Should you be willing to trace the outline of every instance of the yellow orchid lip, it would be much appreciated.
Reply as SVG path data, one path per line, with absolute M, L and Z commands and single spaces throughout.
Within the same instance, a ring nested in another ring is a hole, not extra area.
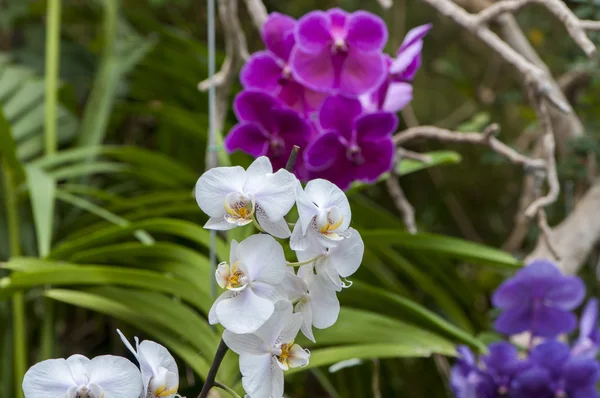
M 248 196 L 244 194 L 234 192 L 226 195 L 224 202 L 224 206 L 226 213 L 225 218 L 228 222 L 240 225 L 245 225 L 251 222 L 255 211 L 254 201 Z
M 176 393 L 178 389 L 178 386 L 176 386 L 169 388 L 165 385 L 161 386 L 159 386 L 154 392 L 155 397 L 167 397 L 172 395 Z

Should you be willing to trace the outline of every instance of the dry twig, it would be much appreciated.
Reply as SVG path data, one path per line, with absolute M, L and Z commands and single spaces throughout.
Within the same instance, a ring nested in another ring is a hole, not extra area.
M 423 1 L 454 21 L 459 25 L 468 30 L 489 46 L 505 60 L 512 65 L 524 76 L 534 84 L 536 91 L 547 98 L 549 102 L 564 112 L 571 112 L 572 110 L 569 104 L 563 100 L 562 95 L 557 95 L 551 83 L 548 79 L 544 71 L 526 59 L 512 48 L 485 25 L 481 24 L 478 15 L 468 13 L 466 10 L 449 0 L 423 0 Z
M 247 10 L 251 17 L 256 28 L 260 31 L 268 16 L 268 13 L 265 6 L 261 0 L 245 0 Z
M 429 163 L 433 162 L 431 156 L 408 150 L 404 148 L 400 147 L 398 147 L 396 151 L 397 155 L 398 155 L 398 159 L 409 159 L 417 161 L 424 163 Z
M 407 199 L 402 189 L 398 180 L 399 176 L 394 170 L 391 170 L 389 178 L 385 181 L 389 193 L 392 199 L 394 204 L 403 216 L 403 220 L 407 230 L 412 234 L 417 233 L 414 208 Z
M 584 26 L 595 21 L 589 21 L 583 22 L 573 13 L 563 1 L 559 0 L 505 0 L 494 3 L 477 14 L 475 18 L 476 24 L 482 25 L 490 22 L 503 13 L 516 11 L 525 6 L 531 4 L 540 4 L 547 8 L 552 14 L 564 24 L 569 34 L 573 39 L 582 49 L 589 58 L 596 53 L 596 47 L 586 35 Z
M 236 76 L 237 72 L 248 57 L 247 42 L 238 15 L 238 7 L 237 0 L 219 0 L 218 5 L 219 15 L 225 35 L 226 56 L 220 70 L 213 77 L 212 82 L 208 79 L 203 81 L 198 84 L 198 89 L 205 92 L 213 82 L 217 90 L 217 131 L 220 131 L 227 111 L 227 104 L 230 86 Z
M 466 143 L 487 146 L 513 163 L 517 165 L 523 166 L 531 170 L 542 169 L 546 169 L 546 162 L 541 159 L 532 159 L 517 152 L 494 137 L 498 133 L 500 128 L 497 124 L 491 124 L 481 133 L 468 133 L 456 132 L 431 126 L 422 126 L 409 128 L 395 135 L 394 140 L 397 145 L 419 138 L 433 139 L 446 142 Z

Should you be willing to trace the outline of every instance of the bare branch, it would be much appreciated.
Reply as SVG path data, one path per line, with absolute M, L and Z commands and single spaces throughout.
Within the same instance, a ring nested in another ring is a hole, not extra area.
M 407 199 L 399 183 L 398 178 L 399 177 L 395 171 L 391 171 L 388 179 L 386 179 L 386 186 L 395 206 L 400 212 L 402 214 L 404 223 L 407 229 L 411 234 L 415 234 L 417 232 L 414 208 Z
M 431 156 L 426 155 L 416 152 L 408 150 L 404 148 L 398 147 L 396 151 L 397 154 L 399 159 L 403 159 L 404 158 L 413 160 L 418 161 L 424 163 L 429 163 L 433 162 Z
M 245 0 L 246 6 L 249 13 L 256 28 L 260 31 L 268 16 L 268 13 L 265 6 L 261 0 Z
M 586 30 L 596 31 L 600 31 L 600 21 L 588 20 L 581 20 L 580 23 L 581 27 Z
M 495 138 L 494 136 L 499 130 L 498 124 L 492 124 L 485 129 L 483 133 L 468 133 L 456 132 L 431 126 L 422 126 L 410 128 L 398 133 L 394 136 L 394 140 L 397 145 L 401 145 L 408 141 L 419 138 L 433 139 L 446 142 L 467 143 L 485 146 L 500 154 L 511 162 L 515 164 L 524 166 L 532 170 L 546 168 L 546 162 L 541 159 L 533 159 L 521 154 Z
M 592 186 L 578 203 L 570 214 L 557 226 L 551 229 L 552 242 L 556 251 L 560 256 L 559 265 L 566 274 L 575 274 L 584 263 L 594 248 L 600 241 L 600 217 L 597 212 L 600 207 L 600 178 Z M 547 258 L 552 254 L 545 239 L 539 239 L 535 250 L 527 257 L 527 261 L 542 258 Z
M 459 25 L 468 30 L 489 46 L 505 60 L 512 65 L 524 76 L 533 81 L 537 92 L 544 96 L 555 106 L 564 112 L 568 113 L 572 111 L 570 105 L 562 99 L 562 95 L 556 93 L 551 83 L 546 76 L 544 71 L 527 60 L 512 48 L 485 25 L 480 25 L 478 15 L 468 13 L 467 11 L 454 3 L 450 0 L 422 0 L 439 11 L 439 12 L 455 21 Z
M 226 57 L 219 72 L 214 75 L 212 82 L 217 88 L 218 119 L 222 119 L 226 113 L 227 106 L 226 102 L 229 95 L 229 87 L 236 76 L 238 70 L 249 56 L 247 46 L 246 38 L 241 26 L 238 14 L 237 0 L 218 0 L 219 15 L 225 36 L 226 53 Z M 211 81 L 207 79 L 198 84 L 198 89 L 205 92 L 211 84 Z
M 393 4 L 392 0 L 377 0 L 380 5 L 383 9 L 388 9 L 392 7 L 393 5 Z
M 560 187 L 556 168 L 555 153 L 555 140 L 550 117 L 543 98 L 531 99 L 538 104 L 535 109 L 545 134 L 543 141 L 544 154 L 546 162 L 546 177 L 548 181 L 549 190 L 546 195 L 537 199 L 526 209 L 525 214 L 527 217 L 532 218 L 542 209 L 554 203 L 558 198 L 560 191 Z M 530 90 L 531 96 L 536 95 Z
M 529 4 L 541 4 L 546 8 L 559 20 L 564 24 L 569 34 L 573 39 L 586 54 L 589 58 L 596 53 L 596 48 L 592 41 L 587 36 L 585 32 L 584 22 L 580 20 L 568 7 L 565 3 L 560 0 L 504 0 L 494 3 L 476 15 L 476 23 L 480 25 L 488 23 L 496 18 L 503 13 L 516 11 Z M 595 21 L 584 21 L 588 24 Z

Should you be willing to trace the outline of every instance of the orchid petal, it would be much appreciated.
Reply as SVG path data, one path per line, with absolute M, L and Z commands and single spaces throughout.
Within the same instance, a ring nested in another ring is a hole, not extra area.
M 349 229 L 350 236 L 343 240 L 335 247 L 329 249 L 329 253 L 327 259 L 333 266 L 340 276 L 346 278 L 355 273 L 361 264 L 364 253 L 364 243 L 358 231 L 350 227 Z
M 111 355 L 104 355 L 93 358 L 88 366 L 89 382 L 100 386 L 104 391 L 104 398 L 138 398 L 143 389 L 142 378 L 138 369 L 132 362 L 125 358 Z
M 240 81 L 245 89 L 252 89 L 264 91 L 270 94 L 275 94 L 279 86 L 283 72 L 283 68 L 271 54 L 265 51 L 260 51 L 253 54 L 247 61 L 240 72 Z
M 387 77 L 387 68 L 385 59 L 381 53 L 365 53 L 350 49 L 347 56 L 344 60 L 340 74 L 339 86 L 340 94 L 355 97 L 376 90 L 384 81 Z
M 249 280 L 253 281 L 257 280 L 271 284 L 276 284 L 281 282 L 285 276 L 286 268 L 286 264 L 285 257 L 282 246 L 272 237 L 264 234 L 252 235 L 240 243 L 237 248 L 236 253 L 238 259 L 246 267 Z
M 274 236 L 281 239 L 286 239 L 291 236 L 291 232 L 287 222 L 284 218 L 274 222 L 269 219 L 264 211 L 261 207 L 257 205 L 256 210 L 256 217 L 258 222 L 265 232 Z
M 229 348 L 238 355 L 248 354 L 257 355 L 269 354 L 269 349 L 259 337 L 253 334 L 237 334 L 233 333 L 228 330 L 225 330 L 222 337 Z
M 325 12 L 319 11 L 313 11 L 308 13 L 299 20 L 297 24 L 295 33 L 296 37 L 296 43 L 299 48 L 307 52 L 319 52 L 325 49 L 328 49 L 333 40 L 330 30 L 331 28 L 331 19 Z
M 23 391 L 26 398 L 65 398 L 67 391 L 71 388 L 77 386 L 72 376 L 70 367 L 65 359 L 51 359 L 40 362 L 33 366 L 26 372 L 22 385 Z
M 195 187 L 195 197 L 199 206 L 205 213 L 211 217 L 220 217 L 225 214 L 224 201 L 226 195 L 232 192 L 242 192 L 246 176 L 245 170 L 238 165 L 233 167 L 219 167 L 211 169 L 204 173 L 198 180 Z
M 338 208 L 341 213 L 343 220 L 338 230 L 343 231 L 347 230 L 351 221 L 351 211 L 348 199 L 342 190 L 334 184 L 324 179 L 316 179 L 309 182 L 305 187 L 305 191 L 309 199 L 320 209 L 324 210 L 334 206 Z
M 389 112 L 395 113 L 401 110 L 412 101 L 413 97 L 413 88 L 410 84 L 402 82 L 393 82 L 389 84 L 387 92 L 383 103 L 382 110 Z
M 296 22 L 293 18 L 279 13 L 273 12 L 268 17 L 262 27 L 262 37 L 267 48 L 281 60 L 286 61 L 289 59 L 289 55 L 294 44 L 294 30 Z
M 267 398 L 271 397 L 273 373 L 272 372 L 272 354 L 255 355 L 247 354 L 241 354 L 239 360 L 240 370 L 242 374 L 242 384 L 245 390 L 251 398 Z
M 346 39 L 348 46 L 365 52 L 373 52 L 382 51 L 387 41 L 388 35 L 387 28 L 383 20 L 379 17 L 371 13 L 364 11 L 355 11 L 350 17 L 348 23 L 348 29 Z
M 273 313 L 274 309 L 274 305 L 270 300 L 262 298 L 255 294 L 250 287 L 243 290 L 236 292 L 227 299 L 223 299 L 216 304 L 215 314 L 218 320 L 225 328 L 237 334 L 250 333 L 254 332 L 268 320 Z
M 288 364 L 290 368 L 303 367 L 309 364 L 310 353 L 306 351 L 300 346 L 297 344 L 293 344 L 290 350 L 290 356 L 288 359 Z
M 333 90 L 336 84 L 336 72 L 331 52 L 329 49 L 325 49 L 320 52 L 315 53 L 305 51 L 296 46 L 292 52 L 290 60 L 290 68 L 295 79 L 300 83 L 313 90 L 323 92 Z
M 261 156 L 266 154 L 269 146 L 269 138 L 265 131 L 257 124 L 253 122 L 249 123 L 243 122 L 234 126 L 225 138 L 224 145 L 226 150 L 230 153 L 236 150 L 241 150 L 248 154 L 256 157 Z

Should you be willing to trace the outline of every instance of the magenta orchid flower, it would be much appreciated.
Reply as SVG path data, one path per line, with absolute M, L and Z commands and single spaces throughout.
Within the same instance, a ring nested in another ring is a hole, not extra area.
M 240 75 L 240 79 L 244 88 L 264 91 L 276 97 L 286 105 L 305 114 L 317 110 L 325 98 L 323 94 L 314 91 L 300 84 L 293 77 L 288 62 L 295 43 L 294 32 L 296 21 L 291 17 L 277 13 L 271 13 L 262 28 L 262 37 L 268 50 L 260 51 L 252 55 L 242 69 Z
M 270 160 L 275 170 L 285 167 L 288 158 L 294 144 L 303 149 L 307 147 L 312 133 L 311 127 L 296 111 L 286 108 L 276 99 L 263 92 L 255 91 L 242 91 L 236 98 L 234 102 L 234 110 L 240 123 L 233 127 L 225 140 L 225 148 L 230 152 L 241 150 L 255 157 L 266 155 Z M 305 175 L 304 166 L 300 156 L 294 165 L 294 171 L 299 175 Z
M 377 16 L 365 11 L 357 11 L 350 14 L 338 8 L 326 11 L 314 11 L 307 14 L 298 21 L 295 31 L 296 45 L 291 54 L 290 64 L 293 75 L 300 83 L 316 91 L 329 92 L 336 91 L 343 95 L 353 97 L 375 90 L 386 77 L 386 65 L 382 50 L 387 40 L 388 35 L 385 23 Z
M 412 101 L 413 95 L 413 91 L 412 86 L 409 82 L 413 80 L 421 64 L 421 55 L 423 44 L 423 37 L 428 33 L 431 28 L 432 24 L 426 24 L 412 29 L 407 34 L 402 44 L 398 50 L 396 60 L 386 55 L 386 64 L 388 73 L 382 84 L 372 93 L 361 95 L 360 99 L 363 106 L 367 111 L 375 111 L 382 110 L 392 112 L 397 112 L 403 108 Z
M 353 181 L 358 180 L 368 182 L 373 182 L 392 167 L 394 156 L 394 145 L 391 137 L 397 126 L 398 122 L 396 115 L 388 112 L 379 112 L 363 115 L 360 101 L 337 95 L 330 97 L 325 101 L 319 113 L 319 121 L 322 132 L 311 144 L 307 149 L 304 154 L 307 167 L 311 174 L 324 178 L 336 184 L 342 189 L 347 189 Z

